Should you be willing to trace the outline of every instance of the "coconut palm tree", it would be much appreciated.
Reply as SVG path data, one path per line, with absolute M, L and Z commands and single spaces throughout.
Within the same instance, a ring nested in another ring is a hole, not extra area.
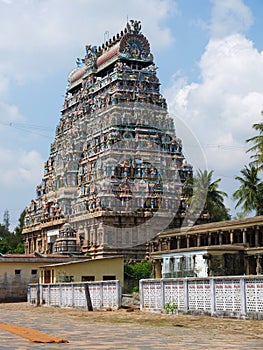
M 251 159 L 254 159 L 253 163 L 259 170 L 263 170 L 263 122 L 259 123 L 255 123 L 252 127 L 258 132 L 258 135 L 256 135 L 246 140 L 247 143 L 251 143 L 254 145 L 248 149 L 247 152 L 253 152 L 252 156 L 251 154 Z M 261 112 L 262 114 L 263 116 L 263 112 Z
M 221 180 L 220 178 L 212 182 L 213 171 L 208 172 L 207 170 L 202 171 L 198 170 L 193 182 L 193 194 L 190 200 L 191 204 L 191 208 L 194 212 L 201 209 L 203 213 L 208 213 L 210 221 L 217 221 L 226 220 L 230 219 L 230 216 L 226 207 L 225 208 L 224 199 L 228 195 L 223 191 L 219 190 L 219 184 Z
M 241 171 L 242 176 L 237 176 L 234 178 L 240 182 L 240 187 L 233 193 L 233 197 L 237 202 L 235 208 L 241 206 L 243 211 L 247 214 L 254 211 L 256 212 L 256 215 L 262 215 L 263 213 L 262 202 L 263 204 L 263 183 L 258 176 L 259 170 L 253 163 L 250 163 L 249 166 L 245 166 Z

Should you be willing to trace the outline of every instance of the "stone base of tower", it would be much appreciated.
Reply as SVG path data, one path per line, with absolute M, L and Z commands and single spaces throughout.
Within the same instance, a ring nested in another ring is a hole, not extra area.
M 94 258 L 104 258 L 104 257 L 120 255 L 124 257 L 126 261 L 138 261 L 147 258 L 148 254 L 147 249 L 147 243 L 153 240 L 157 233 L 159 233 L 168 228 L 180 227 L 184 218 L 182 214 L 177 213 L 175 217 L 171 218 L 172 213 L 167 210 L 160 210 L 156 212 L 150 210 L 133 212 L 101 210 L 95 210 L 92 212 L 88 212 L 84 214 L 61 218 L 53 218 L 52 220 L 40 222 L 24 229 L 26 251 L 27 255 L 36 252 L 44 254 L 53 254 L 84 255 Z M 205 223 L 204 219 L 198 219 Z
M 126 212 L 114 212 L 100 210 L 102 211 L 96 211 L 82 215 L 78 215 L 70 217 L 70 223 L 78 234 L 81 244 L 81 252 L 94 258 L 98 258 L 115 255 L 120 255 L 124 256 L 126 260 L 140 260 L 145 258 L 146 254 L 146 245 L 148 241 L 152 239 L 157 231 L 160 232 L 164 227 L 162 218 L 160 214 L 153 213 L 149 211 L 145 212 L 130 213 Z M 152 218 L 156 215 L 158 216 L 152 224 Z
M 111 256 L 122 256 L 124 257 L 126 261 L 133 262 L 140 261 L 146 257 L 146 246 L 145 244 L 138 247 L 123 248 L 111 247 L 103 245 L 97 246 L 84 247 L 82 248 L 82 252 L 86 255 L 94 259 L 99 258 L 103 258 Z

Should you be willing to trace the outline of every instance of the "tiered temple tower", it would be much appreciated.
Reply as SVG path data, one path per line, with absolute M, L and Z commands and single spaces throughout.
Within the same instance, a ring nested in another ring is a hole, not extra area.
M 144 257 L 146 242 L 173 223 L 177 225 L 183 212 L 182 188 L 186 179 L 192 176 L 192 167 L 184 161 L 181 139 L 176 138 L 173 119 L 168 115 L 166 102 L 159 90 L 160 83 L 156 75 L 156 69 L 148 40 L 141 32 L 140 22 L 131 20 L 125 29 L 99 47 L 86 46 L 86 56 L 82 59 L 77 59 L 76 66 L 69 75 L 67 89 L 59 123 L 56 129 L 55 141 L 51 145 L 50 156 L 45 165 L 45 173 L 41 184 L 36 187 L 37 196 L 26 211 L 24 234 L 26 245 L 26 253 L 37 251 L 41 253 L 66 253 L 75 252 L 87 253 L 94 257 L 99 257 L 116 254 L 123 254 L 128 258 L 139 259 Z M 67 245 L 69 231 L 71 244 Z

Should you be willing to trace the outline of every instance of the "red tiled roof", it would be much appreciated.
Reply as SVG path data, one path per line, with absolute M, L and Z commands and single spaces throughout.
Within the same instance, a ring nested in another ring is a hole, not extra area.
M 7 258 L 34 258 L 37 256 L 33 254 L 5 254 L 3 255 L 2 256 L 2 257 Z
M 79 69 L 73 74 L 72 75 L 69 79 L 71 83 L 75 82 L 76 81 L 82 77 L 86 72 L 87 71 L 87 67 L 83 67 Z
M 97 60 L 97 65 L 98 67 L 106 62 L 116 55 L 118 54 L 119 50 L 119 43 L 114 46 L 108 51 L 101 55 Z
M 83 259 L 83 258 L 87 259 L 87 256 L 74 256 L 58 254 L 41 254 L 35 253 L 37 254 L 6 254 L 0 255 L 0 257 L 5 258 L 11 258 L 9 259 L 18 258 L 39 258 L 60 259 L 81 259 L 79 258 Z

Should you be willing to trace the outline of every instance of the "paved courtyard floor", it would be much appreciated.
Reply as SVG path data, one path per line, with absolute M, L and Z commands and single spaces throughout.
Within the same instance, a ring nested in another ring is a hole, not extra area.
M 0 304 L 0 323 L 7 323 L 34 329 L 68 340 L 70 343 L 55 344 L 31 343 L 25 339 L 6 331 L 0 330 L 0 350 L 17 349 L 21 350 L 32 349 L 57 349 L 66 350 L 89 349 L 125 349 L 134 350 L 163 349 L 185 349 L 189 350 L 224 349 L 263 349 L 263 321 L 213 318 L 207 316 L 173 315 L 146 313 L 136 310 L 132 313 L 122 309 L 117 311 L 97 311 L 89 312 L 85 310 L 51 308 L 42 306 L 38 307 L 29 306 L 25 303 L 16 303 L 12 304 Z

